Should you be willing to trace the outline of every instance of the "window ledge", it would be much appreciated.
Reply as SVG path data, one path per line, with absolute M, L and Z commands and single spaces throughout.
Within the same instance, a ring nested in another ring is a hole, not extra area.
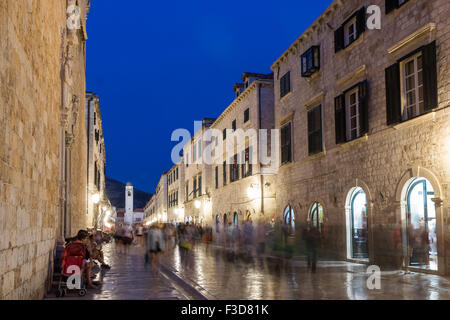
M 324 151 L 311 155 L 308 156 L 307 160 L 312 161 L 322 158 L 326 156 L 326 151 Z
M 289 162 L 287 162 L 280 164 L 280 168 L 288 168 L 292 166 L 293 165 L 293 161 L 292 160 Z
M 338 88 L 342 91 L 347 88 L 351 86 L 350 85 L 362 80 L 366 77 L 366 65 L 362 65 L 356 69 L 352 72 L 337 80 Z
M 285 100 L 290 96 L 292 95 L 292 91 L 291 91 L 285 95 L 284 96 L 280 98 L 280 102 L 284 101 Z
M 325 92 L 323 91 L 321 92 L 304 103 L 305 107 L 305 111 L 306 109 L 307 111 L 319 105 L 322 101 L 325 95 Z
M 351 147 L 360 142 L 363 142 L 368 141 L 368 134 L 366 134 L 362 136 L 353 140 L 340 144 L 339 145 L 340 147 L 345 148 Z
M 303 77 L 308 83 L 309 84 L 314 81 L 315 81 L 315 79 L 319 77 L 321 73 L 321 72 L 320 68 L 319 70 L 315 72 L 309 77 Z
M 391 127 L 396 130 L 400 130 L 404 128 L 408 128 L 415 125 L 432 120 L 434 120 L 436 115 L 436 111 L 433 111 L 423 114 L 411 119 L 403 121 L 403 122 L 392 125 Z
M 357 46 L 363 42 L 367 31 L 363 33 L 358 37 L 358 39 L 353 42 L 349 45 L 336 53 L 337 54 L 338 54 L 349 51 L 349 50 L 353 49 L 353 47 Z

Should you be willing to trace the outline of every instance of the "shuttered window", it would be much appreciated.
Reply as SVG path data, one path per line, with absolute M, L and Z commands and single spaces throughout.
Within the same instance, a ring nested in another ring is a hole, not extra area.
M 335 98 L 335 124 L 336 144 L 342 143 L 356 139 L 367 133 L 369 128 L 368 117 L 368 85 L 367 81 L 364 81 L 349 89 L 342 94 Z
M 396 9 L 400 7 L 409 1 L 410 0 L 385 0 L 386 15 L 387 14 L 388 14 Z
M 223 164 L 223 185 L 224 187 L 227 183 L 227 178 L 226 165 L 226 161 L 224 161 Z
M 249 120 L 249 109 L 246 109 L 244 112 L 244 123 L 248 122 Z
M 287 72 L 280 80 L 280 98 L 284 97 L 285 95 L 289 93 L 291 89 L 290 86 L 290 72 Z
M 218 174 L 219 169 L 218 171 L 219 167 L 217 165 L 215 168 L 215 186 L 217 190 L 219 186 L 219 181 L 218 177 L 219 173 Z
M 322 138 L 322 123 L 321 106 L 319 106 L 309 111 L 308 112 L 308 144 L 309 156 L 323 151 Z
M 289 122 L 289 123 L 282 127 L 281 130 L 281 160 L 282 164 L 287 163 L 292 161 L 291 152 L 291 122 Z
M 390 125 L 414 118 L 430 111 L 438 106 L 437 85 L 436 42 L 432 43 L 419 49 L 398 61 L 398 62 L 386 69 L 385 73 L 386 87 L 386 110 L 387 124 Z
M 336 53 L 344 49 L 349 46 L 361 36 L 365 32 L 366 28 L 366 8 L 364 7 L 357 11 L 348 19 L 336 30 L 334 35 L 335 41 L 335 51 Z

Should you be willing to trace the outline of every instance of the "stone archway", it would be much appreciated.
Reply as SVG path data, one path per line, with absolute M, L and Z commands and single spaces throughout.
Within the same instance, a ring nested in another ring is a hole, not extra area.
M 371 191 L 367 184 L 363 181 L 359 179 L 355 179 L 353 184 L 347 185 L 345 189 L 345 199 L 344 197 L 345 209 L 344 222 L 346 238 L 346 251 L 345 258 L 351 260 L 361 260 L 353 258 L 353 254 L 352 239 L 351 235 L 353 230 L 352 230 L 352 202 L 355 191 L 360 190 L 365 194 L 366 200 L 367 229 L 367 242 L 368 257 L 366 262 L 370 262 L 374 261 L 374 253 L 373 216 L 373 199 Z M 360 261 L 365 261 L 364 259 Z
M 446 273 L 445 241 L 445 234 L 444 229 L 445 225 L 442 204 L 444 200 L 443 197 L 442 188 L 438 178 L 431 170 L 419 166 L 415 166 L 405 171 L 397 185 L 395 193 L 395 212 L 397 221 L 401 221 L 402 233 L 402 244 L 403 256 L 407 256 L 409 254 L 408 249 L 407 229 L 408 225 L 408 218 L 407 214 L 408 210 L 408 191 L 413 183 L 419 179 L 423 178 L 431 184 L 434 194 L 434 198 L 431 199 L 434 204 L 436 219 L 437 260 L 437 270 L 430 270 L 443 275 Z

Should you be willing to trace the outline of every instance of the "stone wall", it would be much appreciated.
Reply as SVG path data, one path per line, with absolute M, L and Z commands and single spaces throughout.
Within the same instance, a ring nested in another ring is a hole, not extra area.
M 392 268 L 399 252 L 394 249 L 392 237 L 395 226 L 401 220 L 401 191 L 407 181 L 404 177 L 422 176 L 431 181 L 437 197 L 442 199 L 442 209 L 438 209 L 438 247 L 440 262 L 440 273 L 450 273 L 450 227 L 448 219 L 449 204 L 446 200 L 450 195 L 449 185 L 450 177 L 450 108 L 450 74 L 448 58 L 450 47 L 450 25 L 447 21 L 450 11 L 450 3 L 444 0 L 430 1 L 411 0 L 406 4 L 388 15 L 385 14 L 384 0 L 351 0 L 343 2 L 337 1 L 330 8 L 337 6 L 323 17 L 315 27 L 305 33 L 303 41 L 285 58 L 272 65 L 275 75 L 283 76 L 287 71 L 291 72 L 291 95 L 279 100 L 279 80 L 275 86 L 275 124 L 279 129 L 282 120 L 291 115 L 293 130 L 293 162 L 280 167 L 277 186 L 277 211 L 279 217 L 288 202 L 293 205 L 299 225 L 306 222 L 309 209 L 314 201 L 321 201 L 325 210 L 327 236 L 324 250 L 332 257 L 346 259 L 346 197 L 352 187 L 362 187 L 368 197 L 370 262 Z M 433 112 L 394 126 L 388 126 L 386 120 L 386 101 L 385 70 L 400 57 L 388 52 L 390 48 L 429 23 L 436 23 L 436 29 L 421 40 L 414 41 L 403 55 L 433 40 L 437 41 L 438 94 L 439 106 Z M 347 143 L 337 145 L 335 139 L 335 121 L 334 98 L 361 80 L 369 80 L 369 135 Z M 334 32 L 351 14 L 362 7 L 374 4 L 381 6 L 382 30 L 368 30 L 353 44 L 338 53 L 334 52 Z M 321 92 L 324 96 L 316 102 L 322 105 L 324 153 L 308 157 L 307 117 L 307 103 Z M 321 68 L 318 74 L 307 80 L 301 77 L 300 55 L 312 46 L 320 44 Z M 352 72 L 360 68 L 361 72 Z
M 60 232 L 60 177 L 61 163 L 60 155 L 61 139 L 62 77 L 66 42 L 66 2 L 58 0 L 38 1 L 8 1 L 0 1 L 0 67 L 0 299 L 38 299 L 44 296 L 55 244 Z M 80 41 L 75 48 L 72 92 L 79 97 L 78 120 L 74 128 L 72 171 L 72 232 L 85 225 L 86 164 L 86 131 L 84 125 L 84 42 Z M 81 39 L 81 33 L 76 36 Z

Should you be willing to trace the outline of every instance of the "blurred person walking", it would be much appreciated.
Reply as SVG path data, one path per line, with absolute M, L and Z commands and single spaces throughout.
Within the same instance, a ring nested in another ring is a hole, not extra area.
M 317 250 L 319 246 L 320 248 L 320 243 L 321 237 L 320 232 L 317 228 L 313 227 L 311 221 L 308 221 L 307 227 L 305 231 L 304 237 L 305 237 L 307 252 L 307 259 L 308 269 L 309 269 L 314 273 L 316 272 L 317 256 Z
M 152 226 L 149 230 L 147 240 L 147 249 L 150 254 L 151 266 L 153 272 L 157 273 L 160 268 L 160 255 L 163 251 L 164 245 L 164 238 L 161 226 Z

